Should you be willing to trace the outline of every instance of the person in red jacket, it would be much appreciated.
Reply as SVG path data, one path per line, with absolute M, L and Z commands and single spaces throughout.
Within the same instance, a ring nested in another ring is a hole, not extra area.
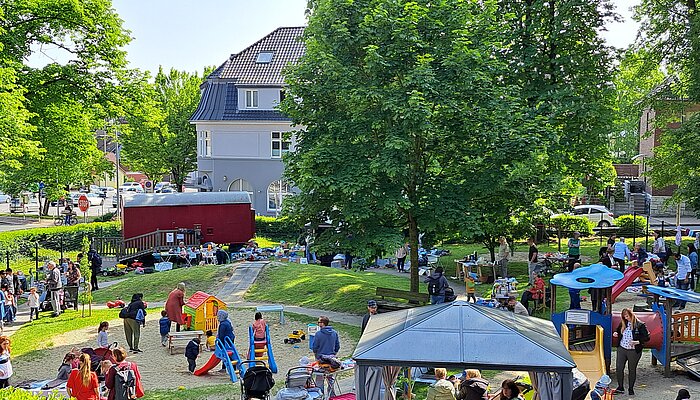
M 138 399 L 144 396 L 144 390 L 142 385 L 140 373 L 137 364 L 133 362 L 126 361 L 127 354 L 125 349 L 120 347 L 114 350 L 113 354 L 117 363 L 109 369 L 105 377 L 105 384 L 109 391 L 108 400 L 114 400 L 115 396 L 115 379 L 117 370 L 131 369 L 134 373 L 135 379 L 135 394 Z
M 165 304 L 165 309 L 167 313 L 167 316 L 171 321 L 176 323 L 176 332 L 180 332 L 180 326 L 184 324 L 183 312 L 182 311 L 184 305 L 185 291 L 185 283 L 177 283 L 177 287 L 172 291 L 171 291 Z

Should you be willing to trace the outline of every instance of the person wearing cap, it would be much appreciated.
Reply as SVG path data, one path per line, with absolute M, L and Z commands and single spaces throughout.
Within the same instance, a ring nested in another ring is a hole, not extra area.
M 371 316 L 377 314 L 377 302 L 374 300 L 369 300 L 367 304 L 368 313 L 363 317 L 361 328 L 361 334 L 364 332 L 369 321 Z

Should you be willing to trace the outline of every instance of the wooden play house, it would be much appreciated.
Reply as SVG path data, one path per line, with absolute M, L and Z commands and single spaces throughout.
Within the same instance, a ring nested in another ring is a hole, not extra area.
M 225 303 L 216 297 L 201 291 L 197 291 L 188 299 L 184 306 L 185 321 L 187 328 L 206 332 L 208 330 L 217 331 L 219 322 L 217 318 L 217 313 L 220 309 L 224 310 L 228 308 Z

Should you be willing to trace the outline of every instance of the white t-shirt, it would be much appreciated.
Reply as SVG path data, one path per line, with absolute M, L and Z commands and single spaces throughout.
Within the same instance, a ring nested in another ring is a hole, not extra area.
M 0 354 L 0 379 L 9 379 L 13 375 L 13 371 L 10 359 L 10 352 L 5 352 L 2 354 Z

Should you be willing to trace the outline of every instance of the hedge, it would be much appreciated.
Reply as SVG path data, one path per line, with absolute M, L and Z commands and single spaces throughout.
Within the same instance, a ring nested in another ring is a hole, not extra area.
M 52 250 L 61 250 L 61 246 L 64 251 L 77 251 L 81 250 L 86 239 L 89 240 L 97 236 L 120 236 L 121 227 L 119 222 L 106 222 L 102 223 L 97 223 L 79 224 L 72 226 L 64 226 L 28 229 L 5 232 L 0 232 L 0 252 L 18 253 L 25 256 L 32 256 L 35 248 L 35 244 L 39 243 L 40 247 Z
M 585 217 L 561 214 L 550 218 L 550 224 L 556 229 L 568 234 L 577 230 L 583 236 L 589 236 L 593 234 L 594 223 Z
M 298 226 L 288 218 L 284 217 L 274 218 L 276 217 L 256 216 L 255 220 L 256 224 L 256 236 L 263 237 L 276 241 L 283 240 L 295 242 L 298 238 L 301 231 L 299 226 Z
M 646 235 L 647 219 L 643 216 L 636 216 L 636 224 L 635 221 L 635 217 L 632 215 L 622 215 L 614 220 L 615 225 L 619 227 L 618 234 L 619 236 L 632 237 L 632 236 L 637 237 L 644 236 Z

